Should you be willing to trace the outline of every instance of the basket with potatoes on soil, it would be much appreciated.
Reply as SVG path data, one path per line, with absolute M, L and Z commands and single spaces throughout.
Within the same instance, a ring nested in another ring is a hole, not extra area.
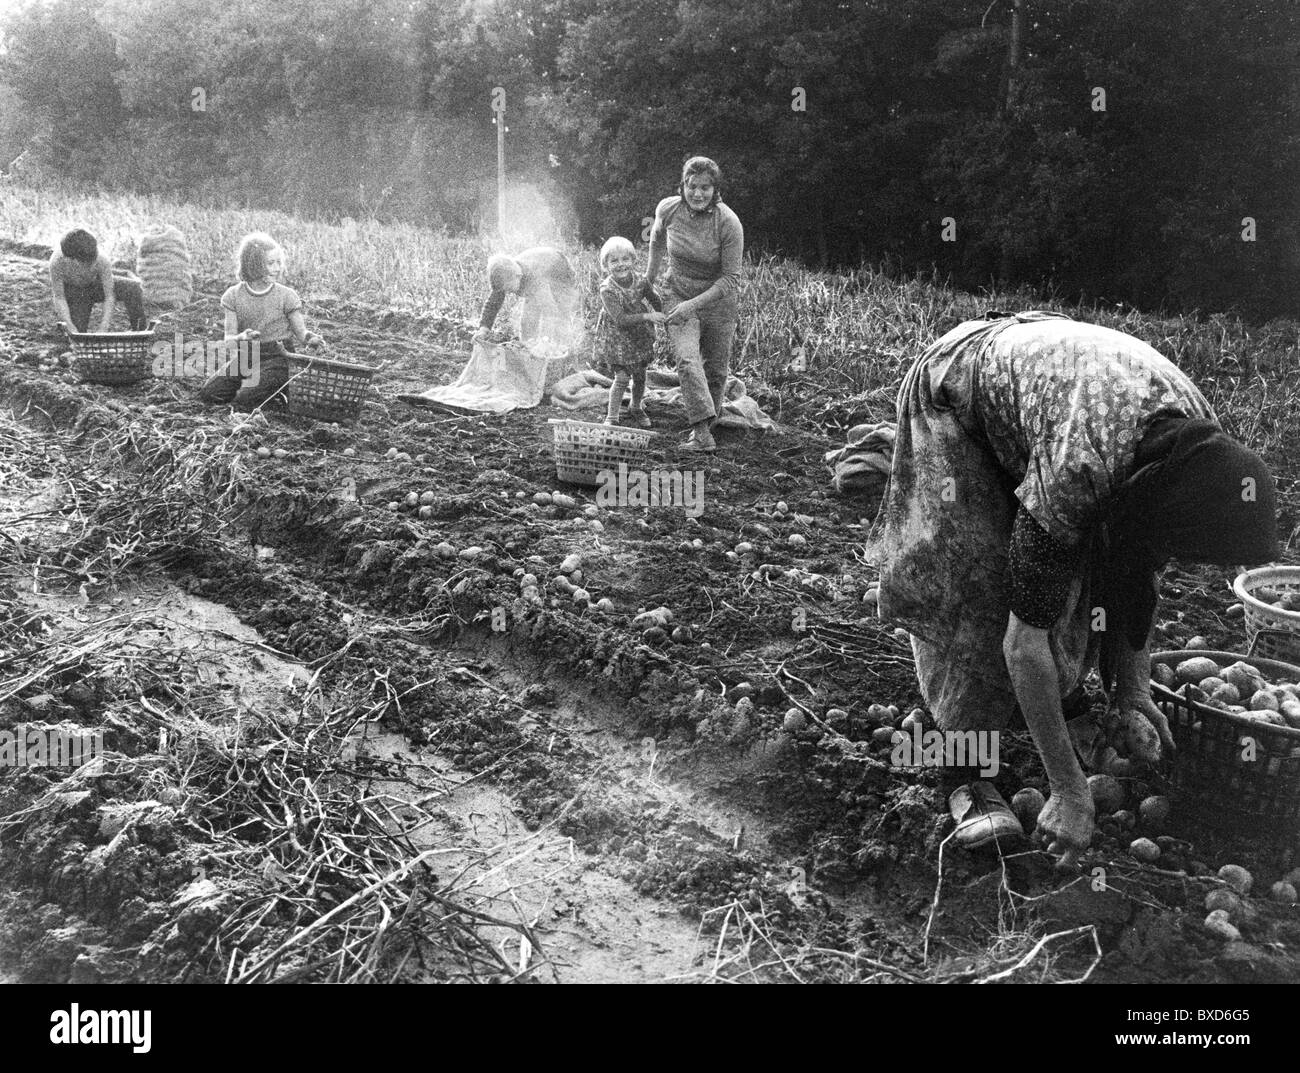
M 1246 571 L 1237 576 L 1232 587 L 1243 606 L 1248 648 L 1254 654 L 1270 659 L 1300 664 L 1300 566 L 1269 566 Z
M 1300 667 L 1284 662 L 1220 651 L 1167 651 L 1152 655 L 1152 698 L 1168 719 L 1177 749 L 1169 775 L 1177 812 L 1185 824 L 1208 828 L 1223 836 L 1289 844 L 1300 830 Z

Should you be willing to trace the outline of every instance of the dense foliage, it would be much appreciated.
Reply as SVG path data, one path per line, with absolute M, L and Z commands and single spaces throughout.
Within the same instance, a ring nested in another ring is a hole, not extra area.
M 1296 313 L 1300 304 L 1300 88 L 1296 4 L 1285 0 L 1021 0 L 1020 49 L 1009 48 L 1013 0 L 622 0 L 277 0 L 29 0 L 6 17 L 0 67 L 0 150 L 9 158 L 28 145 L 47 170 L 120 188 L 283 208 L 306 215 L 378 216 L 464 230 L 493 222 L 496 146 L 491 107 L 493 86 L 507 89 L 509 173 L 545 203 L 573 206 L 572 222 L 588 242 L 616 232 L 636 237 L 686 155 L 702 151 L 723 162 L 728 200 L 742 216 L 750 243 L 824 265 L 881 264 L 903 272 L 934 271 L 968 287 L 996 281 L 1047 286 L 1066 296 L 1187 309 L 1234 309 L 1253 317 Z

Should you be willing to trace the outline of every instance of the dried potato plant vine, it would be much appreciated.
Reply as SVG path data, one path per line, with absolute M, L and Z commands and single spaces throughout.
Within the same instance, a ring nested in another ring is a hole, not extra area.
M 199 539 L 217 536 L 227 528 L 238 501 L 241 482 L 238 434 L 215 435 L 209 426 L 153 427 L 138 419 L 91 432 L 93 409 L 80 422 L 87 462 L 95 468 L 93 483 L 83 472 L 68 479 L 75 492 L 74 536 L 52 552 L 55 562 L 103 579 L 112 579 L 125 570 L 146 562 L 168 563 Z
M 307 685 L 252 704 L 205 680 L 192 646 L 151 613 L 112 616 L 55 640 L 27 638 L 0 668 L 0 711 L 7 723 L 20 708 L 39 702 L 69 714 L 76 685 L 80 721 L 105 731 L 107 751 L 81 767 L 0 771 L 0 874 L 47 892 L 72 884 L 109 895 L 85 912 L 115 917 L 132 898 L 167 906 L 161 922 L 135 947 L 118 951 L 136 978 L 243 982 L 517 979 L 548 964 L 528 924 L 490 916 L 437 874 L 438 857 L 454 854 L 463 865 L 467 850 L 447 845 L 417 850 L 405 832 L 427 820 L 424 808 L 370 787 L 374 780 L 409 782 L 423 803 L 446 795 L 447 786 L 420 765 L 358 755 L 358 742 L 392 702 L 381 675 L 363 672 L 332 693 L 322 689 L 327 662 Z M 535 954 L 527 968 L 507 962 L 495 940 L 504 928 L 521 935 Z

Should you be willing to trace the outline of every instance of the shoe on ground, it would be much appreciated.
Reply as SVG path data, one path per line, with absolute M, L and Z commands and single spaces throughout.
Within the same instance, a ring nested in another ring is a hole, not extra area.
M 704 429 L 695 429 L 682 445 L 684 450 L 704 452 L 716 452 L 716 443 L 711 433 Z
M 651 429 L 653 425 L 649 417 L 643 409 L 628 409 L 627 418 L 633 426 L 644 429 Z
M 975 849 L 995 843 L 1001 847 L 1015 846 L 1023 842 L 1025 837 L 1021 823 L 990 781 L 976 780 L 953 791 L 949 798 L 949 809 L 957 825 L 954 839 L 959 846 L 968 849 Z

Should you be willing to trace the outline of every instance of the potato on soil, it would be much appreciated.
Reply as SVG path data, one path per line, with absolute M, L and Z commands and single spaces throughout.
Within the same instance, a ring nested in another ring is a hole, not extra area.
M 1148 863 L 1153 862 L 1159 858 L 1161 851 L 1158 845 L 1148 838 L 1143 837 L 1132 841 L 1129 846 L 1129 852 L 1135 859 Z
M 271 457 L 272 453 L 270 449 L 264 446 L 257 448 L 256 453 L 259 458 L 266 459 Z
M 1038 817 L 1046 803 L 1041 791 L 1031 787 L 1025 787 L 1016 792 L 1011 801 L 1011 806 L 1025 831 L 1030 833 L 1036 827 Z
M 1144 799 L 1139 806 L 1139 815 L 1145 828 L 1158 832 L 1162 831 L 1168 822 L 1171 810 L 1170 801 L 1166 796 L 1154 795 Z
M 1278 881 L 1270 886 L 1270 899 L 1285 904 L 1294 904 L 1297 900 L 1297 891 L 1294 885 L 1285 881 Z
M 1087 781 L 1097 815 L 1108 815 L 1123 806 L 1125 794 L 1123 787 L 1114 777 L 1103 774 L 1096 774 L 1089 777 Z
M 1250 872 L 1242 866 L 1231 864 L 1226 864 L 1220 868 L 1217 874 L 1219 878 L 1239 894 L 1244 896 L 1248 894 L 1253 884 L 1253 878 Z
M 652 610 L 643 612 L 635 616 L 632 623 L 635 627 L 655 626 L 665 629 L 672 621 L 672 612 L 668 608 L 661 606 Z
M 803 712 L 797 708 L 790 708 L 785 714 L 783 721 L 783 729 L 788 733 L 796 733 L 804 728 L 806 724 L 806 720 Z
M 1208 912 L 1223 911 L 1235 916 L 1241 911 L 1242 905 L 1241 897 L 1235 891 L 1228 888 L 1215 888 L 1206 895 L 1204 906 Z
M 1230 942 L 1238 941 L 1242 938 L 1240 931 L 1230 922 L 1227 912 L 1223 910 L 1215 910 L 1208 914 L 1204 922 L 1207 929 L 1220 938 Z
M 419 503 L 422 505 L 430 505 L 434 503 L 436 499 L 435 493 L 429 489 L 419 495 Z

